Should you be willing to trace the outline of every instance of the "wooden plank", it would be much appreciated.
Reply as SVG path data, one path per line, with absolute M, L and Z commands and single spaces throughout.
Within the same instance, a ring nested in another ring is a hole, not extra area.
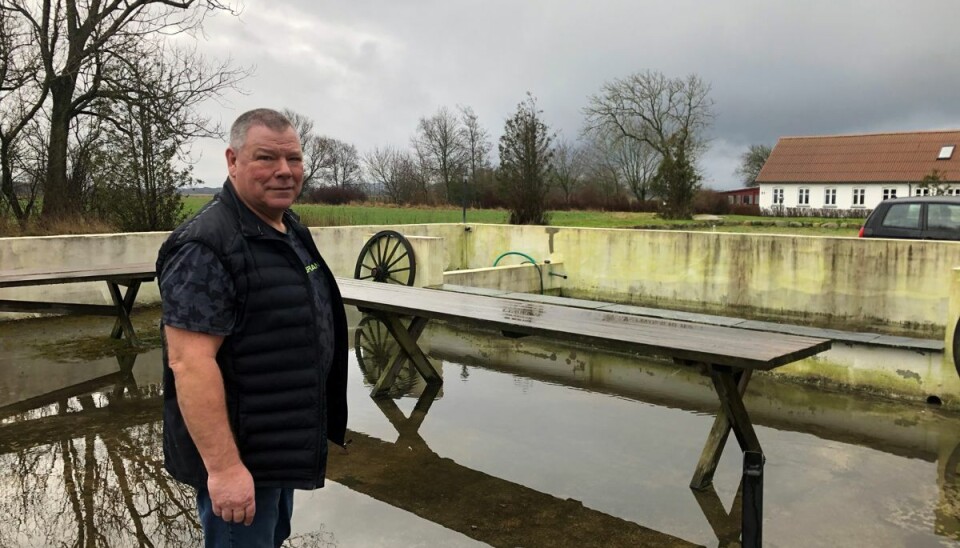
M 73 303 L 63 303 L 9 300 L 0 300 L 0 312 L 19 312 L 61 314 L 116 316 L 116 310 L 114 306 L 106 305 L 96 305 Z
M 155 263 L 139 263 L 71 269 L 52 270 L 48 269 L 28 269 L 6 270 L 0 271 L 0 288 L 85 282 L 90 281 L 106 281 L 125 282 L 129 280 L 149 281 L 156 277 Z
M 741 368 L 770 369 L 816 354 L 831 347 L 829 340 L 772 333 L 752 332 L 733 328 L 626 315 L 611 312 L 572 308 L 493 297 L 451 293 L 435 290 L 337 278 L 341 293 L 348 304 L 397 314 L 479 324 L 507 331 L 577 340 L 594 343 L 618 343 L 636 351 Z

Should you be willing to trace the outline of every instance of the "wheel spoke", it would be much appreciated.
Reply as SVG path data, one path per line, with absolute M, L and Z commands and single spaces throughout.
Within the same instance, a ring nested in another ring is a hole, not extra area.
M 405 252 L 386 267 L 387 270 L 389 270 L 396 264 L 401 260 L 405 258 L 410 256 Z
M 390 253 L 383 262 L 387 263 L 391 263 L 390 262 L 393 258 L 397 250 L 400 246 L 402 244 L 402 240 L 398 238 L 396 241 L 396 243 Z M 388 269 L 390 268 L 389 266 Z
M 388 275 L 389 280 L 391 280 L 395 282 L 400 285 L 406 285 L 406 284 L 398 280 L 391 275 Z
M 364 280 L 373 278 L 374 277 L 372 274 L 370 275 L 358 278 L 356 279 L 360 280 Z
M 384 237 L 379 237 L 381 238 L 377 238 L 377 264 L 383 264 L 385 256 L 383 243 Z

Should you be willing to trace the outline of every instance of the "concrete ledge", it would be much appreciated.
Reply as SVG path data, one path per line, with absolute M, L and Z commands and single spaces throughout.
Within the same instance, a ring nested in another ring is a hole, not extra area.
M 534 265 L 528 264 L 502 266 L 448 271 L 443 274 L 443 285 L 464 286 L 475 288 L 493 289 L 510 292 L 529 293 L 540 293 L 559 288 L 554 280 L 563 280 L 549 275 L 550 270 L 559 266 L 555 263 Z

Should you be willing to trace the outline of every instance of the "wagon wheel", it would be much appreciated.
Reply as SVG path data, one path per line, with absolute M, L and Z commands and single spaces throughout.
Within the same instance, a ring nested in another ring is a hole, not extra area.
M 356 328 L 354 344 L 357 360 L 367 381 L 374 385 L 384 369 L 389 366 L 391 359 L 400 352 L 399 346 L 388 330 L 385 324 L 375 317 L 365 315 Z
M 355 331 L 354 346 L 358 364 L 366 382 L 372 385 L 376 383 L 383 372 L 391 363 L 394 357 L 403 352 L 384 323 L 374 316 L 366 315 L 361 320 Z M 394 397 L 399 397 L 406 393 L 416 384 L 417 378 L 415 371 L 409 362 L 405 362 L 389 392 Z
M 386 230 L 377 233 L 363 246 L 356 264 L 354 278 L 360 280 L 370 280 L 401 285 L 412 286 L 414 282 L 416 271 L 415 257 L 412 247 L 407 239 L 400 233 L 390 230 Z

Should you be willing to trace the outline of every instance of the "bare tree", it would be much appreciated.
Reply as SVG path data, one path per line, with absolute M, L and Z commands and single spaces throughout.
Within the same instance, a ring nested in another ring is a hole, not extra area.
M 118 67 L 132 66 L 142 62 L 143 48 L 132 47 L 152 38 L 188 32 L 200 28 L 206 15 L 212 11 L 233 11 L 229 5 L 219 0 L 98 0 L 92 1 L 64 0 L 1 0 L 0 8 L 6 16 L 17 19 L 29 29 L 41 60 L 41 93 L 49 96 L 49 138 L 43 211 L 42 215 L 47 218 L 80 214 L 80 189 L 70 183 L 67 173 L 70 122 L 78 116 L 92 113 L 87 111 L 97 99 L 121 95 L 129 90 L 115 88 L 107 76 Z
M 584 186 L 590 190 L 591 197 L 598 202 L 597 205 L 605 209 L 611 207 L 623 193 L 625 184 L 625 178 L 619 164 L 616 148 L 611 142 L 602 135 L 593 135 L 584 151 L 585 173 L 585 181 Z
M 383 192 L 393 204 L 402 204 L 411 201 L 416 191 L 416 164 L 414 158 L 409 154 L 395 149 L 378 147 L 364 157 L 364 162 L 369 180 L 381 187 Z
M 315 124 L 311 118 L 289 109 L 284 109 L 283 114 L 290 120 L 298 134 L 300 140 L 304 158 L 304 187 L 308 188 L 321 180 L 322 173 L 332 168 L 333 139 L 319 134 L 314 131 Z
M 565 139 L 559 139 L 554 147 L 554 156 L 553 183 L 563 194 L 564 204 L 569 207 L 571 196 L 583 182 L 587 166 L 586 154 L 582 147 Z
M 91 168 L 92 182 L 100 196 L 89 206 L 123 231 L 172 230 L 182 218 L 179 190 L 193 181 L 191 168 L 176 165 L 187 163 L 182 153 L 195 138 L 219 135 L 219 128 L 197 112 L 198 104 L 234 86 L 246 73 L 232 71 L 225 65 L 210 65 L 194 50 L 165 49 L 146 56 L 135 66 L 123 67 L 122 73 L 107 76 L 114 82 L 114 89 L 124 88 L 130 91 L 127 95 L 98 100 L 95 115 L 87 118 L 104 122 L 102 134 L 92 156 Z M 73 185 L 85 188 L 80 182 L 71 180 Z
M 655 151 L 647 143 L 621 137 L 614 140 L 612 144 L 613 150 L 613 159 L 626 185 L 632 192 L 638 201 L 646 201 L 650 196 L 651 185 L 660 163 L 660 159 Z
M 325 184 L 339 188 L 345 188 L 357 185 L 362 174 L 359 155 L 355 146 L 337 139 L 329 139 L 330 143 L 329 154 L 329 163 L 321 172 L 320 181 Z
M 0 192 L 20 225 L 24 226 L 32 214 L 38 190 L 36 183 L 41 182 L 41 178 L 29 179 L 22 170 L 26 144 L 23 133 L 33 124 L 48 95 L 47 89 L 41 80 L 41 61 L 31 35 L 24 21 L 13 16 L 7 11 L 0 8 Z M 17 192 L 27 188 L 27 193 Z
M 466 167 L 469 171 L 470 188 L 477 189 L 477 170 L 489 167 L 489 154 L 492 148 L 489 133 L 480 125 L 478 117 L 470 106 L 459 106 L 461 125 L 460 129 L 461 141 L 464 151 Z M 465 194 L 468 190 L 464 188 L 460 191 Z
M 706 146 L 705 132 L 712 119 L 712 101 L 709 97 L 710 86 L 695 74 L 684 78 L 668 78 L 659 72 L 646 71 L 604 83 L 599 94 L 590 97 L 589 106 L 585 108 L 588 131 L 619 136 L 651 146 L 663 162 L 668 162 L 674 167 L 682 164 L 694 169 L 667 169 L 662 172 L 672 177 L 678 177 L 696 172 L 695 167 L 697 156 Z M 690 204 L 671 204 L 667 198 L 667 215 L 689 211 Z M 696 186 L 699 181 L 660 179 L 664 185 Z M 680 197 L 691 195 L 687 191 L 667 192 L 667 196 Z
M 436 114 L 428 118 L 421 118 L 418 124 L 417 133 L 413 139 L 413 145 L 419 157 L 428 167 L 432 176 L 441 184 L 445 194 L 443 198 L 447 200 L 451 197 L 451 188 L 454 181 L 464 173 L 464 167 L 466 159 L 466 152 L 458 120 L 455 114 L 445 107 L 441 107 Z

